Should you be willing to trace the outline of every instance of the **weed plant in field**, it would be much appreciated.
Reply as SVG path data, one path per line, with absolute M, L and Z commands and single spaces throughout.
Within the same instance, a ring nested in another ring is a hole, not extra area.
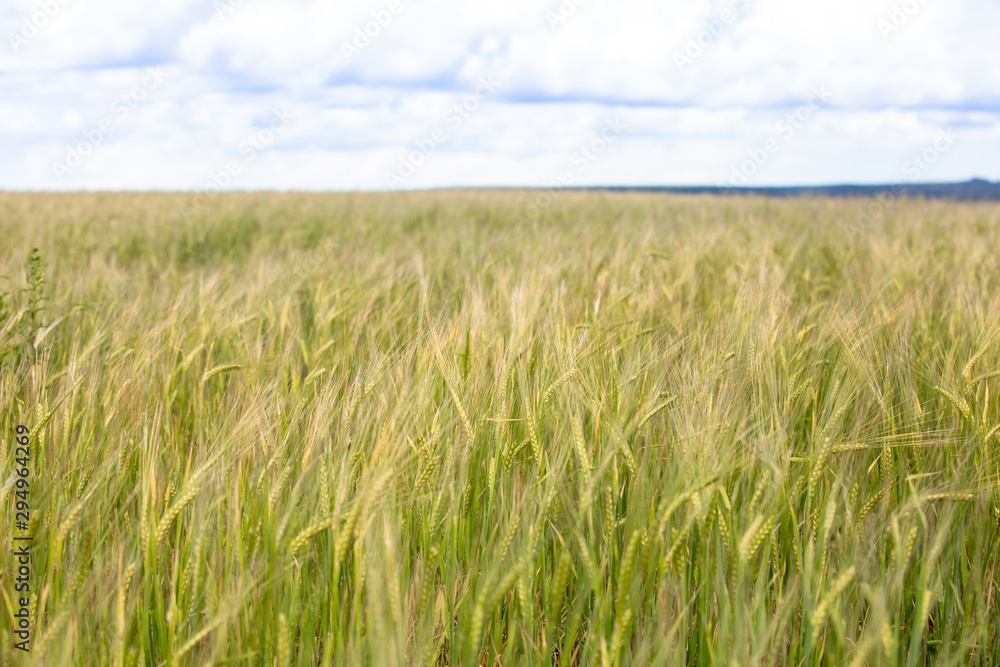
M 0 309 L 0 397 L 4 424 L 2 501 L 12 504 L 13 427 L 26 422 L 32 437 L 33 647 L 30 656 L 14 651 L 10 623 L 0 623 L 0 664 L 505 665 L 995 665 L 1000 659 L 997 583 L 1000 458 L 1000 206 L 900 200 L 862 234 L 848 233 L 866 202 L 564 193 L 533 222 L 520 216 L 531 193 L 435 193 L 388 195 L 233 194 L 219 197 L 195 217 L 180 217 L 184 195 L 0 195 L 3 291 Z M 12 529 L 0 530 L 2 610 L 13 615 Z

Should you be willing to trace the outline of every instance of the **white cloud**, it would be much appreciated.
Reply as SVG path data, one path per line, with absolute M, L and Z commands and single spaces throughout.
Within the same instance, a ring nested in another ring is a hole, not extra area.
M 578 8 L 553 27 L 550 18 L 570 0 L 517 0 L 485 4 L 438 0 L 367 0 L 338 5 L 320 0 L 229 0 L 231 12 L 201 0 L 146 5 L 117 0 L 10 0 L 0 11 L 0 188 L 198 188 L 281 103 L 296 109 L 295 123 L 231 184 L 238 188 L 270 187 L 320 189 L 384 188 L 384 176 L 486 75 L 502 80 L 501 89 L 461 123 L 406 183 L 406 187 L 462 185 L 542 185 L 607 118 L 622 117 L 629 130 L 574 182 L 578 184 L 716 184 L 769 136 L 784 116 L 806 100 L 813 86 L 826 85 L 834 98 L 788 139 L 750 181 L 754 184 L 897 181 L 906 159 L 940 129 L 952 126 L 962 138 L 926 175 L 929 180 L 1000 177 L 994 156 L 1000 146 L 1000 69 L 990 66 L 1000 55 L 994 27 L 1000 23 L 1000 6 L 969 0 L 843 0 L 837 3 L 805 3 L 788 0 L 618 0 L 577 0 Z M 52 168 L 109 114 L 117 99 L 137 84 L 148 66 L 160 66 L 170 75 L 123 119 L 77 170 L 60 181 Z M 368 27 L 368 43 L 348 61 L 342 48 Z M 679 69 L 676 54 L 698 53 Z M 883 21 L 901 23 L 886 36 Z

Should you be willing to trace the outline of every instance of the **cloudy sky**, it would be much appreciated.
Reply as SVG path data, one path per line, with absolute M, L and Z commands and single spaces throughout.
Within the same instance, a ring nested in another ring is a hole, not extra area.
M 1000 4 L 989 0 L 666 0 L 506 0 L 499 2 L 444 0 L 173 0 L 159 4 L 126 0 L 2 0 L 0 21 L 0 189 L 207 189 L 211 188 L 336 190 L 478 186 L 718 184 L 772 185 L 1000 179 Z

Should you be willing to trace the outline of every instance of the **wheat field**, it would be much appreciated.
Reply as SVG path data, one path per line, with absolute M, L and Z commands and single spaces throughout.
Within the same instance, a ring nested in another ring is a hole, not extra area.
M 0 194 L 0 373 L 4 524 L 0 530 L 0 665 L 994 665 L 1000 661 L 997 585 L 1000 514 L 1000 205 L 900 200 L 877 209 L 864 200 L 730 198 L 576 192 L 461 191 L 396 194 L 228 194 L 195 202 L 183 194 Z M 31 429 L 31 653 L 14 650 L 14 432 L 19 423 Z

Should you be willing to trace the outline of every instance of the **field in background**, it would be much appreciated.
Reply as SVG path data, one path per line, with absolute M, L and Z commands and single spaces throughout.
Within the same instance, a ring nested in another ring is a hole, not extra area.
M 856 224 L 870 202 L 568 193 L 530 210 L 537 193 L 432 193 L 391 195 L 226 195 L 192 208 L 190 195 L 0 195 L 0 379 L 3 524 L 0 528 L 0 665 L 598 664 L 602 665 L 899 664 L 996 665 L 1000 652 L 997 588 L 1000 514 L 1000 205 L 898 201 L 860 231 Z M 32 428 L 33 648 L 30 657 L 13 652 L 13 430 L 19 422 Z

